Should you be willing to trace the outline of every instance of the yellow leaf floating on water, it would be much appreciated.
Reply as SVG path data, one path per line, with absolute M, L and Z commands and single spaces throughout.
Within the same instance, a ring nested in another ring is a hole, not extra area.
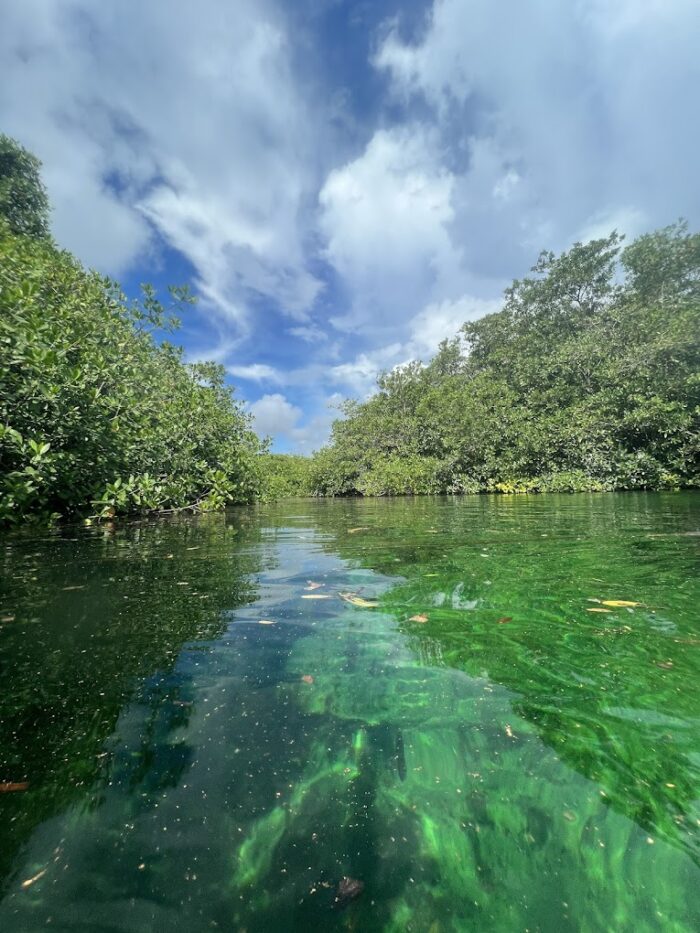
M 610 613 L 611 611 L 610 609 L 594 607 L 590 607 L 585 610 L 589 612 L 600 613 Z
M 301 598 L 309 600 L 323 600 L 332 598 L 331 596 L 326 594 L 303 594 Z
M 32 877 L 22 882 L 21 887 L 23 889 L 27 889 L 42 877 L 45 875 L 48 869 L 43 869 L 36 874 Z
M 363 531 L 369 530 L 367 526 L 363 526 L 361 527 L 357 527 L 349 529 L 348 528 L 348 533 L 351 534 L 357 533 Z
M 627 607 L 637 607 L 641 605 L 639 602 L 624 600 L 602 600 L 602 605 L 612 607 L 618 608 Z
M 428 616 L 424 614 L 418 614 L 410 617 L 409 621 L 423 623 L 428 623 Z
M 353 605 L 363 608 L 374 608 L 378 606 L 377 601 L 370 601 L 351 593 L 340 593 L 339 595 L 341 599 Z

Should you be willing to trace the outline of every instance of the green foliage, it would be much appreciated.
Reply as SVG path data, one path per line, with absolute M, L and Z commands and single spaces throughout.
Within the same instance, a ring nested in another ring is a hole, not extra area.
M 312 494 L 311 467 L 311 459 L 306 457 L 295 455 L 266 453 L 261 455 L 259 459 L 260 482 L 261 494 L 264 499 L 273 500 L 303 496 L 308 496 Z
M 12 233 L 40 237 L 49 237 L 49 205 L 46 191 L 40 177 L 40 161 L 10 137 L 0 133 L 0 218 L 4 218 Z
M 334 423 L 331 445 L 316 455 L 312 471 L 316 491 L 328 495 L 373 495 L 436 492 L 532 492 L 681 487 L 700 485 L 698 415 L 700 408 L 700 238 L 680 223 L 640 238 L 623 250 L 618 234 L 575 247 L 558 257 L 543 252 L 529 277 L 515 282 L 506 290 L 503 310 L 465 325 L 455 339 L 444 342 L 431 364 L 413 363 L 380 377 L 376 394 L 365 403 L 346 402 L 345 419 Z
M 49 239 L 14 234 L 6 221 L 0 220 L 0 521 L 13 522 L 35 514 L 45 518 L 90 510 L 104 517 L 122 513 L 193 507 L 207 510 L 250 500 L 257 492 L 256 459 L 260 445 L 225 381 L 223 368 L 212 364 L 185 365 L 180 348 L 154 341 L 154 330 L 174 327 L 172 312 L 161 305 L 151 288 L 145 286 L 141 301 L 128 301 L 113 282 L 83 268 L 71 255 L 56 249 Z M 186 289 L 172 289 L 173 309 L 191 300 Z

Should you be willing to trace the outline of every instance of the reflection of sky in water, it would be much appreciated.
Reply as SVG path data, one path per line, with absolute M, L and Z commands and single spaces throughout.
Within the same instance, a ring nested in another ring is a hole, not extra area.
M 151 609 L 166 630 L 202 596 L 221 622 L 210 638 L 169 645 L 172 659 L 134 677 L 112 727 L 89 751 L 105 760 L 103 776 L 74 789 L 66 804 L 38 821 L 15 854 L 0 915 L 3 930 L 59 929 L 152 930 L 491 930 L 693 930 L 700 922 L 697 818 L 699 758 L 697 697 L 681 687 L 697 669 L 697 618 L 688 569 L 694 542 L 673 535 L 692 521 L 683 497 L 571 497 L 553 520 L 546 507 L 477 502 L 353 503 L 271 507 L 230 539 L 201 526 L 194 546 L 177 524 L 155 548 L 144 531 L 136 549 L 173 553 L 172 578 Z M 628 596 L 644 605 L 593 616 L 589 599 Z M 343 875 L 363 881 L 362 895 L 340 908 L 333 902 Z M 116 659 L 138 633 L 134 626 L 118 633 L 122 610 L 111 617 Z M 0 800 L 1 805 L 30 808 L 41 787 Z M 170 620 L 168 600 L 185 581 L 193 591 Z M 378 609 L 353 607 L 337 595 L 350 592 L 380 602 Z M 111 559 L 110 544 L 98 554 L 93 541 L 81 571 Z M 239 605 L 220 583 L 238 573 Z M 324 585 L 312 591 L 332 599 L 302 600 L 310 580 Z M 146 595 L 160 571 L 141 573 Z M 649 539 L 660 523 L 670 537 Z M 22 890 L 21 881 L 46 873 Z

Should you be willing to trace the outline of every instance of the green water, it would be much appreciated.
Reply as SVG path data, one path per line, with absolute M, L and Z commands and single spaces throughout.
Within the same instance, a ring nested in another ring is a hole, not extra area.
M 694 494 L 288 502 L 188 520 L 8 536 L 0 544 L 0 781 L 20 787 L 0 792 L 0 931 L 123 931 L 426 931 L 696 931 L 700 929 L 700 592 L 697 570 L 700 497 Z M 335 903 L 344 875 L 364 883 L 359 896 Z M 610 599 L 638 603 L 598 612 Z

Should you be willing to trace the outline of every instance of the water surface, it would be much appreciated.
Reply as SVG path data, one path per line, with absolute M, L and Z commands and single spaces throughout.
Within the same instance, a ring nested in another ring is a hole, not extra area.
M 699 500 L 694 494 L 625 495 L 298 502 L 236 510 L 224 516 L 6 536 L 0 575 L 0 930 L 14 931 L 316 931 L 694 931 L 700 929 L 700 589 L 697 576 Z M 337 899 L 343 877 L 363 883 L 358 896 Z

